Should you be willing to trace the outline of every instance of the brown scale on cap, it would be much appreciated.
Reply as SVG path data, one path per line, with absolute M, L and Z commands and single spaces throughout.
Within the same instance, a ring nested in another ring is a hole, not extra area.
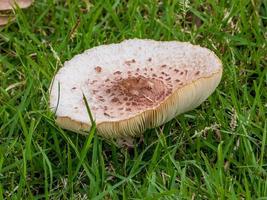
M 95 70 L 98 74 L 99 73 L 103 70 L 102 69 L 100 66 L 97 66 L 96 68 L 95 66 Z
M 134 106 L 137 106 L 137 103 L 136 102 L 132 102 L 133 107 Z
M 116 96 L 115 98 L 111 99 L 111 102 L 115 102 L 113 103 L 119 102 L 119 100 Z
M 119 75 L 123 72 L 117 71 L 113 73 L 115 75 Z
M 169 76 L 169 74 L 164 72 L 164 71 L 160 73 L 165 76 Z
M 163 68 L 166 68 L 168 66 L 165 64 L 160 66 Z
M 107 89 L 106 92 L 107 93 L 109 94 L 111 91 L 110 89 Z
M 106 112 L 103 113 L 105 116 L 112 117 L 111 115 Z
M 170 76 L 169 78 L 164 79 L 167 81 L 171 80 Z
M 132 59 L 132 60 L 125 61 L 124 63 L 129 66 L 133 63 L 137 62 L 134 60 L 136 59 Z
M 144 108 L 144 107 L 153 105 L 157 105 L 157 103 L 166 97 L 167 89 L 168 91 L 168 86 L 161 81 L 156 79 L 149 78 L 142 76 L 139 76 L 135 77 L 129 77 L 118 82 L 111 86 L 112 90 L 116 92 L 117 93 L 121 92 L 123 93 L 122 97 L 122 101 L 126 102 L 126 106 L 140 106 L 140 108 Z M 113 99 L 110 101 L 114 102 L 118 102 Z M 117 96 L 119 95 L 114 95 Z

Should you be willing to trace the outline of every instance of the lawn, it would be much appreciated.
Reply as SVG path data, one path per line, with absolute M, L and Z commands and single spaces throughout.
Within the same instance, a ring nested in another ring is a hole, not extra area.
M 25 10 L 16 10 L 17 21 L 0 29 L 0 199 L 267 199 L 267 46 L 267 1 L 253 0 L 188 1 L 168 0 L 106 0 L 85 1 L 77 0 L 36 0 L 33 6 Z M 99 45 L 118 42 L 130 38 L 146 38 L 158 40 L 173 40 L 186 41 L 206 47 L 214 51 L 222 59 L 224 70 L 222 80 L 215 92 L 197 109 L 178 116 L 163 126 L 145 132 L 143 138 L 134 139 L 134 148 L 118 146 L 115 140 L 106 140 L 94 134 L 85 136 L 63 130 L 55 124 L 55 117 L 48 107 L 49 96 L 48 89 L 53 76 L 65 61 L 89 48 Z

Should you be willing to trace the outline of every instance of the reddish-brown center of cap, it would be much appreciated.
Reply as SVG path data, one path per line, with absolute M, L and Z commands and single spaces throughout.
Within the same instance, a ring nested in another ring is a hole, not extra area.
M 128 98 L 130 99 L 124 98 L 126 99 L 139 104 L 153 105 L 155 103 L 165 98 L 168 92 L 168 89 L 167 89 L 165 84 L 160 80 L 151 78 L 147 78 L 142 76 L 138 76 L 136 77 L 128 77 L 128 78 L 117 81 L 112 87 L 113 91 L 118 94 Z

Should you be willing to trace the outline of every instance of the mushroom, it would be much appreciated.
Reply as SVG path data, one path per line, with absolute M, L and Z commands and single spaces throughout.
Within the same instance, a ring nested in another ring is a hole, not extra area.
M 8 23 L 8 22 L 13 20 L 13 17 L 11 16 L 5 15 L 1 15 L 1 12 L 0 15 L 0 26 L 2 26 Z
M 2 26 L 6 24 L 10 21 L 13 21 L 14 19 L 14 15 L 11 13 L 12 9 L 16 7 L 16 5 L 21 8 L 26 8 L 30 6 L 33 2 L 33 0 L 0 0 L 0 26 Z
M 1 12 L 3 10 L 11 10 L 15 7 L 16 3 L 20 8 L 26 8 L 30 6 L 32 4 L 33 0 L 1 0 L 0 4 L 0 8 Z
M 79 133 L 85 133 L 91 126 L 83 96 L 85 96 L 95 120 L 97 126 L 98 134 L 107 137 L 139 136 L 147 129 L 159 126 L 172 119 L 176 116 L 180 114 L 193 109 L 200 105 L 210 95 L 211 95 L 220 82 L 222 74 L 222 64 L 218 57 L 209 49 L 187 43 L 174 41 L 164 42 L 150 40 L 134 39 L 130 39 L 117 44 L 103 45 L 90 49 L 66 62 L 62 68 L 56 74 L 50 87 L 50 106 L 56 115 L 56 123 L 63 128 Z

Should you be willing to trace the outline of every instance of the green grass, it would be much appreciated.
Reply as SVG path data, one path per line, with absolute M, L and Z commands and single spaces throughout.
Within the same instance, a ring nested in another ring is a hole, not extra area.
M 37 0 L 30 9 L 16 11 L 17 18 L 16 22 L 0 29 L 0 199 L 186 199 L 267 199 L 267 46 L 267 2 L 258 0 L 204 1 L 197 0 L 192 2 L 172 0 L 159 1 L 147 0 L 109 0 L 95 0 L 87 4 L 79 0 Z M 187 41 L 207 47 L 216 52 L 223 62 L 224 68 L 223 78 L 216 92 L 197 109 L 179 116 L 164 126 L 145 132 L 143 140 L 136 139 L 134 149 L 119 148 L 114 141 L 107 141 L 92 133 L 87 137 L 63 130 L 55 125 L 54 118 L 48 107 L 48 90 L 51 79 L 65 61 L 89 48 L 102 44 L 107 44 L 134 37 L 161 40 L 174 40 Z

